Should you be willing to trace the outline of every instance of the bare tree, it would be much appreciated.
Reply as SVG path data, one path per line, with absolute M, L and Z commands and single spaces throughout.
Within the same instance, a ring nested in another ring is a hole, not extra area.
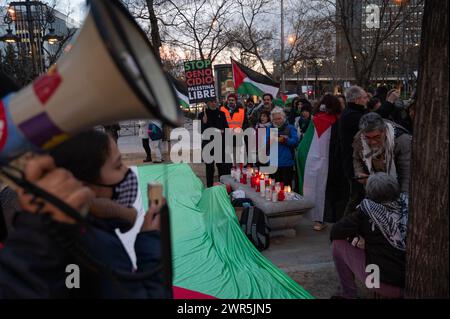
M 422 41 L 420 51 L 420 61 L 418 93 L 418 100 L 415 112 L 412 162 L 411 205 L 409 217 L 406 262 L 406 296 L 412 298 L 449 298 L 449 207 L 448 196 L 449 184 L 448 151 L 449 143 L 448 136 L 449 86 L 448 69 L 449 65 L 448 18 L 447 14 L 449 5 L 448 1 L 433 0 L 426 0 L 425 5 L 422 29 Z
M 254 67 L 257 61 L 264 73 L 270 77 L 274 76 L 267 66 L 267 60 L 273 59 L 273 45 L 275 30 L 273 24 L 271 24 L 268 16 L 273 8 L 273 0 L 236 0 L 238 11 L 237 23 L 227 34 L 230 41 L 230 46 L 240 51 L 240 61 L 250 67 L 252 63 Z
M 325 18 L 317 14 L 315 8 L 308 1 L 298 0 L 291 2 L 287 8 L 288 16 L 288 29 L 292 32 L 288 36 L 288 43 L 286 55 L 284 62 L 287 69 L 291 68 L 299 61 L 311 61 L 313 65 L 320 66 L 323 60 L 333 56 L 334 52 L 334 26 Z
M 163 39 L 166 28 L 176 25 L 169 19 L 167 19 L 169 10 L 168 7 L 168 0 L 123 0 L 123 2 L 133 16 L 141 25 L 146 32 L 151 42 L 154 54 L 161 63 L 162 61 L 160 51 L 164 42 Z
M 167 0 L 169 12 L 166 18 L 173 22 L 174 27 L 167 31 L 166 38 L 167 43 L 176 47 L 179 47 L 187 51 L 193 51 L 196 57 L 198 52 L 198 59 L 211 59 L 213 62 L 216 58 L 229 44 L 226 34 L 233 22 L 231 18 L 233 14 L 234 0 L 203 0 L 199 1 L 191 0 L 176 0 L 178 1 Z
M 279 11 L 274 11 L 274 5 L 277 9 L 279 2 L 271 0 L 237 0 L 238 8 L 238 24 L 228 33 L 233 47 L 240 50 L 241 60 L 246 65 L 245 59 L 253 63 L 257 61 L 264 74 L 277 80 L 279 66 L 284 65 L 287 71 L 291 70 L 301 61 L 314 65 L 322 64 L 319 60 L 326 59 L 333 55 L 334 50 L 333 43 L 334 28 L 327 18 L 318 15 L 312 8 L 308 1 L 302 0 L 294 0 L 289 2 L 285 9 L 286 14 L 285 24 L 288 35 L 284 40 L 287 44 L 284 57 L 277 57 L 277 49 L 280 38 L 276 36 L 278 27 Z M 268 63 L 274 63 L 273 71 L 269 69 Z

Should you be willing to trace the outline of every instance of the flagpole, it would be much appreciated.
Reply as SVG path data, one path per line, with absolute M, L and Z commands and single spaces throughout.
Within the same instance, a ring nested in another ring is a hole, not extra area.
M 285 45 L 284 40 L 284 1 L 282 0 L 280 1 L 281 5 L 281 60 L 281 93 L 285 93 L 286 89 L 285 76 L 285 68 L 284 64 L 285 56 L 284 52 L 285 47 L 283 46 Z

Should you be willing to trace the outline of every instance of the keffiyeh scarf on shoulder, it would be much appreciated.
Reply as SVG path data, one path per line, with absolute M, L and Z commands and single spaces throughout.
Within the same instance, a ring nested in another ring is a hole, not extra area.
M 406 236 L 408 216 L 408 196 L 406 193 L 402 193 L 399 198 L 395 201 L 380 204 L 368 199 L 364 199 L 361 203 L 360 207 L 363 213 L 365 213 L 380 230 L 388 241 L 393 247 L 403 251 L 406 249 Z

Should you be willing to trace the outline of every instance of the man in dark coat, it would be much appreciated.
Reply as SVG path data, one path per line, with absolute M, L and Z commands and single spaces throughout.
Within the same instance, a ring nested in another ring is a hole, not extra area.
M 228 168 L 229 164 L 224 163 L 224 148 L 225 150 L 224 137 L 225 129 L 228 128 L 228 125 L 225 114 L 217 107 L 217 103 L 214 99 L 214 101 L 207 101 L 207 107 L 204 111 L 200 113 L 198 118 L 201 122 L 201 133 L 203 134 L 205 130 L 213 128 L 219 130 L 222 137 L 222 162 L 217 162 L 205 163 L 206 167 L 206 171 L 207 187 L 213 186 L 214 178 L 214 174 L 215 170 L 214 165 L 218 166 L 217 167 L 219 177 L 228 174 Z M 212 138 L 205 140 L 202 139 L 202 148 L 212 141 Z
M 364 196 L 364 190 L 362 185 L 354 180 L 353 157 L 353 138 L 359 130 L 359 123 L 360 119 L 366 112 L 366 106 L 369 100 L 367 92 L 359 86 L 352 86 L 346 90 L 347 107 L 344 110 L 339 120 L 339 129 L 341 152 L 341 160 L 344 172 L 350 186 L 350 196 L 345 209 L 345 214 L 348 214 L 352 212 L 363 198 Z

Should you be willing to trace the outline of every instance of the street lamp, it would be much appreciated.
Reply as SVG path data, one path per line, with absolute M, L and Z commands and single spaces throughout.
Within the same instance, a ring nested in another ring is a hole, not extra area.
M 52 45 L 57 43 L 63 40 L 63 37 L 56 34 L 54 28 L 50 28 L 48 33 L 43 37 L 43 41 L 47 41 L 48 43 Z
M 289 36 L 288 39 L 288 41 L 291 45 L 295 43 L 295 37 L 293 36 Z
M 5 31 L 8 33 L 4 34 L 6 35 L 0 36 L 0 41 L 7 43 L 13 43 L 20 42 L 20 38 L 13 34 L 13 31 L 9 28 Z

